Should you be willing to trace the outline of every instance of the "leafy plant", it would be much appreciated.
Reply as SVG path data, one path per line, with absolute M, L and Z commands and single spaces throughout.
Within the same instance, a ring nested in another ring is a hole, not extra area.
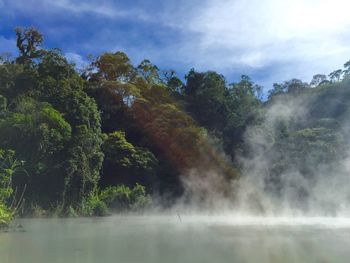
M 100 199 L 104 201 L 112 210 L 119 211 L 123 210 L 128 209 L 136 210 L 145 208 L 151 204 L 151 198 L 146 192 L 145 187 L 137 183 L 132 189 L 124 185 L 112 186 L 108 187 L 102 191 L 101 191 L 100 195 Z
M 100 198 L 97 191 L 93 191 L 85 200 L 84 199 L 81 206 L 80 213 L 85 216 L 104 216 L 108 214 L 108 209 L 106 203 L 100 199 Z
M 5 204 L 0 201 L 0 228 L 7 225 L 12 221 L 14 213 L 13 215 L 13 213 Z

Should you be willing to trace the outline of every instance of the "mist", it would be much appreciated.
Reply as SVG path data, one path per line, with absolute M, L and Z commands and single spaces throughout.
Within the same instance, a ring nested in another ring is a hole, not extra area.
M 259 123 L 248 126 L 244 134 L 244 145 L 245 151 L 237 153 L 235 163 L 240 168 L 239 176 L 228 181 L 222 178 L 226 177 L 216 169 L 209 170 L 193 169 L 181 177 L 188 197 L 186 204 L 182 198 L 175 207 L 178 210 L 185 211 L 215 213 L 226 213 L 237 216 L 308 217 L 348 217 L 350 213 L 350 176 L 350 151 L 349 147 L 350 123 L 346 116 L 348 112 L 342 112 L 334 120 L 327 117 L 339 111 L 339 106 L 342 102 L 342 92 L 323 101 L 324 91 L 318 93 L 311 91 L 304 94 L 277 96 L 268 102 L 263 112 Z M 321 100 L 325 108 L 323 112 L 317 112 Z
M 241 157 L 240 161 L 243 165 L 243 176 L 237 183 L 238 208 L 244 211 L 277 215 L 281 214 L 298 215 L 320 215 L 325 216 L 348 215 L 349 211 L 348 201 L 350 192 L 347 186 L 349 182 L 349 151 L 331 162 L 315 163 L 314 157 L 308 152 L 302 153 L 307 167 L 299 167 L 293 164 L 274 178 L 271 174 L 274 159 L 279 155 L 284 155 L 285 158 L 292 158 L 291 152 L 277 152 L 281 149 L 274 148 L 275 143 L 272 138 L 280 129 L 280 125 L 301 125 L 306 122 L 310 113 L 308 106 L 309 100 L 296 98 L 285 100 L 276 100 L 267 110 L 262 125 L 258 127 L 249 127 L 244 138 L 252 151 L 249 158 Z M 349 124 L 344 122 L 338 129 L 346 137 Z M 312 171 L 305 175 L 301 169 Z

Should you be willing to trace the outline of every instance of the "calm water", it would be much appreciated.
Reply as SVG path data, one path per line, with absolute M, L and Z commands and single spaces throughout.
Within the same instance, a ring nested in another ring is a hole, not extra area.
M 25 219 L 16 222 L 23 224 L 25 232 L 13 231 L 0 234 L 0 263 L 114 263 L 118 262 L 125 263 L 168 263 L 206 262 L 215 263 L 225 262 L 250 263 L 258 262 L 263 263 L 287 263 L 291 262 L 300 263 L 350 262 L 350 224 L 348 219 L 341 220 L 316 218 L 311 219 L 265 218 L 248 218 L 210 217 L 202 216 L 198 217 L 182 216 L 181 220 L 176 214 L 172 216 L 118 216 L 94 219 Z

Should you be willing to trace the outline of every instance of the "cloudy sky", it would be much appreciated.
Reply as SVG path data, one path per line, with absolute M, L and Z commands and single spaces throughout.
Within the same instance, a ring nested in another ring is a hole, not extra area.
M 309 82 L 315 73 L 328 73 L 342 66 L 350 57 L 350 1 L 345 0 L 175 0 L 21 0 L 0 0 L 0 53 L 7 51 L 16 52 L 13 29 L 17 26 L 34 26 L 44 33 L 46 47 L 60 47 L 70 60 L 79 65 L 85 62 L 88 54 L 97 55 L 104 51 L 125 51 L 136 65 L 144 58 L 148 58 L 162 69 L 175 69 L 181 77 L 192 67 L 198 70 L 215 70 L 225 75 L 229 82 L 236 81 L 241 74 L 248 74 L 258 83 L 269 89 L 272 83 L 294 78 L 298 78 Z

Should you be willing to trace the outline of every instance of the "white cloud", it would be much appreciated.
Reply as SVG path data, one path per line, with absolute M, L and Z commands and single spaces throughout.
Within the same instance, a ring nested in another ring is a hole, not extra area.
M 43 12 L 43 14 L 50 12 L 57 11 L 62 11 L 66 12 L 65 15 L 76 14 L 91 14 L 100 15 L 101 17 L 114 19 L 130 17 L 145 20 L 149 19 L 149 16 L 141 10 L 137 8 L 133 8 L 127 9 L 118 7 L 118 2 L 107 0 L 54 0 L 56 1 L 48 0 L 18 0 L 7 3 L 7 8 L 12 11 L 16 10 L 28 12 Z
M 197 36 L 194 40 L 190 37 L 180 44 L 188 53 L 182 55 L 190 57 L 195 66 L 202 68 L 211 67 L 215 69 L 227 71 L 234 69 L 247 68 L 254 70 L 262 70 L 273 65 L 287 65 L 283 68 L 275 69 L 286 78 L 299 77 L 309 80 L 314 73 L 327 73 L 343 64 L 350 56 L 350 47 L 349 43 L 350 33 L 350 17 L 347 12 L 350 8 L 350 2 L 346 0 L 227 0 L 218 1 L 207 0 L 200 10 L 193 10 L 187 25 L 183 24 L 183 29 L 191 32 Z
M 126 10 L 120 9 L 115 7 L 111 1 L 87 1 L 65 0 L 58 0 L 54 1 L 48 1 L 54 7 L 61 8 L 68 11 L 76 13 L 92 13 L 112 18 L 126 17 L 130 15 L 137 15 L 139 19 L 145 17 L 141 13 L 134 10 Z
M 273 81 L 283 81 L 294 77 L 309 81 L 314 73 L 328 73 L 342 66 L 350 57 L 350 17 L 348 13 L 350 2 L 346 0 L 199 0 L 163 0 L 136 1 L 88 0 L 81 1 L 75 0 L 17 0 L 8 2 L 11 6 L 5 8 L 16 13 L 20 11 L 27 14 L 36 14 L 38 10 L 45 14 L 52 12 L 59 13 L 60 20 L 66 16 L 79 14 L 76 19 L 89 19 L 90 14 L 98 18 L 107 18 L 106 26 L 92 33 L 92 38 L 83 42 L 83 47 L 91 47 L 88 51 L 93 53 L 95 49 L 101 50 L 101 45 L 106 51 L 118 49 L 125 50 L 137 61 L 141 57 L 147 57 L 160 66 L 167 65 L 183 71 L 193 67 L 199 70 L 216 70 L 226 75 L 250 74 L 259 82 L 269 86 Z M 125 23 L 134 23 L 131 31 L 127 34 L 118 32 L 119 18 Z M 135 21 L 144 22 L 150 32 L 154 39 L 145 38 L 145 27 L 138 29 Z M 51 30 L 56 34 L 60 27 L 55 27 Z M 70 48 L 72 52 L 79 53 L 83 51 Z M 45 31 L 50 32 L 50 26 Z M 139 35 L 137 30 L 143 30 Z
M 76 53 L 72 52 L 68 52 L 64 54 L 67 59 L 69 61 L 67 62 L 74 63 L 78 69 L 82 69 L 88 65 L 89 63 L 90 62 L 86 60 L 88 59 L 85 59 L 80 55 Z

